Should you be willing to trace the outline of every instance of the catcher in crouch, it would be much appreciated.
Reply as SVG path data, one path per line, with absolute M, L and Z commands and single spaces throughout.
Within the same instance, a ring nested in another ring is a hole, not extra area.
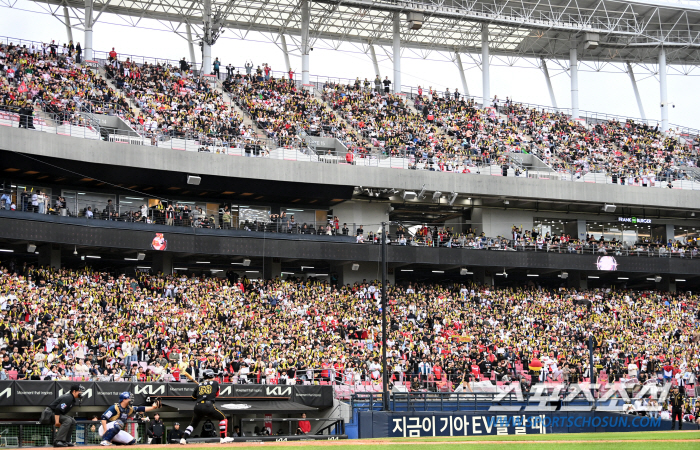
M 228 421 L 223 413 L 215 407 L 214 403 L 219 394 L 220 390 L 218 381 L 214 380 L 215 375 L 212 369 L 208 369 L 203 372 L 204 380 L 195 387 L 192 396 L 196 403 L 194 409 L 193 417 L 182 438 L 179 443 L 185 445 L 188 438 L 203 418 L 210 418 L 219 420 L 221 443 L 233 442 L 233 438 L 227 436 L 227 429 Z M 196 381 L 186 370 L 183 374 L 196 384 Z
M 133 407 L 131 404 L 133 400 L 131 393 L 126 391 L 119 394 L 119 402 L 109 407 L 101 416 L 101 423 L 98 432 L 102 440 L 99 445 L 108 446 L 113 443 L 125 445 L 132 445 L 136 443 L 136 439 L 130 434 L 124 431 L 126 421 L 137 413 L 143 413 L 161 408 L 160 398 L 156 400 L 153 405 L 148 407 L 144 406 Z M 144 420 L 148 419 L 145 416 Z

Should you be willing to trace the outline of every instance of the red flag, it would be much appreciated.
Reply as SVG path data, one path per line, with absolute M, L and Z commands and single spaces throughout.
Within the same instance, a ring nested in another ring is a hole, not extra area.
M 28 91 L 27 87 L 26 86 L 25 82 L 22 82 L 18 88 L 18 92 L 20 93 L 24 93 Z

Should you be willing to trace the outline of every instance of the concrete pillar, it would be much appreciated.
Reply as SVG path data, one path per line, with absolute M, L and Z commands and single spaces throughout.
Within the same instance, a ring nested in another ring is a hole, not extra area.
M 67 6 L 63 6 L 64 22 L 66 27 L 67 37 L 67 38 L 69 42 L 73 40 L 72 30 L 69 12 Z
M 84 60 L 93 60 L 93 0 L 85 0 L 85 36 L 84 55 Z
M 577 226 L 578 238 L 581 239 L 585 239 L 587 232 L 587 227 L 586 220 L 584 219 L 577 219 Z
M 194 45 L 192 37 L 191 27 L 189 23 L 187 23 L 186 26 L 186 33 L 188 42 L 188 46 L 190 59 L 190 63 L 192 67 L 192 68 L 196 68 L 197 64 L 196 65 L 196 60 L 194 48 Z
M 636 81 L 632 66 L 628 61 L 626 64 L 628 74 L 630 78 L 638 107 L 640 116 L 645 123 L 646 121 L 646 116 L 641 99 Z
M 274 279 L 281 276 L 281 261 L 277 258 L 264 258 L 263 265 L 263 279 L 268 280 Z
M 211 47 L 212 30 L 211 11 L 211 0 L 203 0 L 203 7 L 204 35 L 202 41 L 202 74 L 211 74 L 212 70 Z
M 158 252 L 153 254 L 153 261 L 151 267 L 152 272 L 157 273 L 162 272 L 163 274 L 170 275 L 173 273 L 173 257 L 171 253 L 162 252 Z
M 661 116 L 662 120 L 661 125 L 661 131 L 667 132 L 669 127 L 669 105 L 667 93 L 667 80 L 666 57 L 665 49 L 662 46 L 659 51 L 658 60 L 658 64 L 660 91 Z
M 656 284 L 657 289 L 663 292 L 676 292 L 676 285 L 675 278 L 672 278 L 671 275 L 665 274 L 666 275 L 661 275 L 662 281 Z
M 401 22 L 401 12 L 395 12 L 393 19 L 393 52 L 394 78 L 393 83 L 394 89 L 394 93 L 402 93 L 401 70 L 401 56 L 400 52 L 401 46 L 400 42 Z
M 665 242 L 668 242 L 669 239 L 675 239 L 675 226 L 671 224 L 666 224 L 665 227 Z
M 469 96 L 469 92 L 467 83 L 460 54 L 458 53 L 460 52 L 455 52 L 456 60 L 456 64 L 458 68 L 463 89 L 463 95 L 467 97 Z
M 565 281 L 568 289 L 584 290 L 587 289 L 587 278 L 579 271 L 567 271 L 568 275 Z
M 490 106 L 491 95 L 490 94 L 490 67 L 489 44 L 489 33 L 488 24 L 482 24 L 481 35 L 482 65 L 483 103 L 484 107 Z
M 287 73 L 291 70 L 291 66 L 289 56 L 287 45 L 286 38 L 284 34 L 281 34 L 280 37 L 281 45 L 284 57 L 285 63 L 285 65 Z
M 39 256 L 39 265 L 43 267 L 50 267 L 56 269 L 60 269 L 61 265 L 61 250 L 60 245 L 56 244 L 46 244 L 38 246 Z
M 546 82 L 552 106 L 556 109 L 558 108 L 550 77 L 545 59 L 541 57 L 541 66 Z
M 490 286 L 494 286 L 494 276 L 493 274 L 495 269 L 489 269 L 487 274 L 486 268 L 482 267 L 475 267 L 470 269 L 473 273 L 473 279 L 475 283 L 479 285 Z
M 309 38 L 310 18 L 310 13 L 309 0 L 301 0 L 301 35 L 302 57 L 302 84 L 307 86 L 310 82 L 309 71 L 310 40 Z
M 572 119 L 579 119 L 579 108 L 578 85 L 578 72 L 577 49 L 577 41 L 572 38 L 570 45 L 570 68 L 571 90 L 571 97 Z
M 371 43 L 369 46 L 369 50 L 370 54 L 373 64 L 375 72 L 375 75 L 380 77 L 381 80 L 381 78 L 380 67 L 379 69 L 378 61 L 374 47 Z

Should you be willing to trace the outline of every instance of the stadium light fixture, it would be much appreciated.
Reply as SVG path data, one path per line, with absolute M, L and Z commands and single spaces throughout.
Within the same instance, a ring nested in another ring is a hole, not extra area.
M 588 279 L 599 279 L 599 276 L 588 276 Z
M 131 258 L 125 257 L 124 260 L 129 261 L 137 261 L 140 259 L 136 258 Z
M 306 269 L 314 269 L 314 266 L 301 266 L 301 269 L 302 271 Z
M 358 263 L 354 263 L 353 265 L 352 263 L 352 271 L 358 271 L 360 266 Z
M 0 249 L 0 252 L 6 252 L 10 253 L 15 251 L 11 249 L 10 249 Z
M 527 274 L 527 277 L 539 277 L 539 274 Z
M 629 280 L 629 278 L 627 277 L 618 277 L 618 280 Z
M 101 256 L 93 255 L 86 255 L 87 258 L 97 259 L 101 259 Z
M 208 261 L 196 261 L 197 264 L 210 264 L 210 262 Z
M 459 195 L 455 192 L 452 192 L 451 196 L 448 202 L 449 205 L 452 206 L 456 200 L 458 196 Z
M 411 269 L 401 269 L 401 272 L 412 272 L 415 270 Z
M 684 282 L 687 280 L 683 279 L 675 279 L 675 282 Z
M 425 185 L 423 185 L 419 194 L 418 195 L 418 199 L 422 199 L 426 196 L 425 195 L 426 190 Z
M 189 175 L 187 177 L 187 184 L 192 185 L 200 185 L 201 181 L 201 176 Z
M 185 268 L 179 267 L 181 268 L 176 267 L 176 268 L 173 269 L 175 270 L 179 270 L 186 271 L 189 269 Z
M 444 273 L 444 271 L 440 270 L 433 270 L 432 273 Z
M 442 195 L 442 192 L 438 191 L 435 191 L 433 194 L 432 199 L 434 202 L 438 202 L 440 199 Z

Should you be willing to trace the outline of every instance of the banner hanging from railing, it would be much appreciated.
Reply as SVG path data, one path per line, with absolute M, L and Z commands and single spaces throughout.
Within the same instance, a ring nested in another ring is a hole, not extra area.
M 19 380 L 17 381 L 0 381 L 0 407 L 19 406 L 46 406 L 57 397 L 68 392 L 72 385 L 79 384 L 84 391 L 81 406 L 108 406 L 118 402 L 120 392 L 130 392 L 133 396 L 135 405 L 151 404 L 157 397 L 182 397 L 186 399 L 190 397 L 195 386 L 193 383 L 155 383 L 68 381 L 49 381 Z M 333 386 L 252 385 L 221 384 L 220 398 L 243 398 L 250 401 L 263 400 L 294 401 L 304 405 L 320 408 L 330 407 L 333 403 Z

